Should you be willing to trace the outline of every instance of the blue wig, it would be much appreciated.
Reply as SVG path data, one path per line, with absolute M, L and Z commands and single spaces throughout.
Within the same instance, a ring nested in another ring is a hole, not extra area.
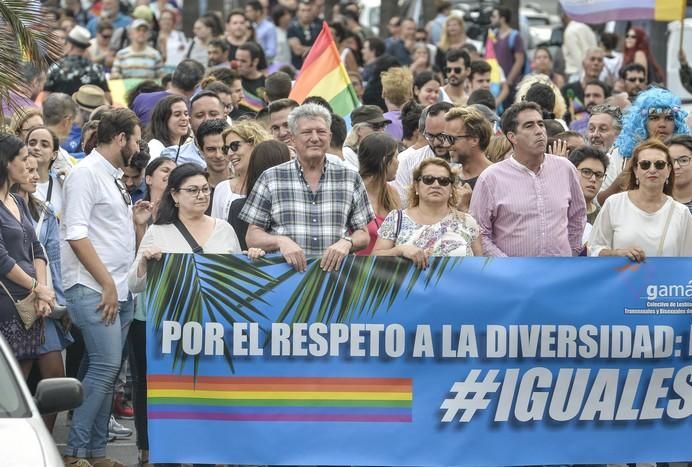
M 647 127 L 648 117 L 650 109 L 672 110 L 675 124 L 673 134 L 690 134 L 685 121 L 688 114 L 681 106 L 681 99 L 666 89 L 654 87 L 640 93 L 624 115 L 622 129 L 614 144 L 618 149 L 621 156 L 625 158 L 631 158 L 635 146 L 649 138 Z

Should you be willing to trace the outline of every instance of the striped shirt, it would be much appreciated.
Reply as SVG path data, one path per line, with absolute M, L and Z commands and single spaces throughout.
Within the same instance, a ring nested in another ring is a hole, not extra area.
M 159 52 L 151 47 L 146 46 L 144 50 L 138 52 L 133 50 L 132 47 L 127 47 L 119 51 L 115 57 L 111 72 L 111 78 L 118 78 L 127 79 L 131 78 L 144 79 L 155 79 L 159 78 L 161 69 L 163 65 L 162 57 Z
M 570 256 L 579 254 L 582 247 L 581 241 L 586 221 L 586 207 L 575 167 L 565 158 L 546 154 L 538 173 L 533 172 L 512 157 L 489 167 L 481 173 L 474 189 L 471 202 L 471 213 L 480 226 L 482 247 L 486 256 Z
M 298 160 L 292 160 L 266 170 L 258 179 L 239 216 L 241 220 L 261 228 L 271 234 L 288 236 L 304 250 L 306 255 L 322 255 L 326 249 L 348 233 L 365 228 L 374 217 L 362 179 L 358 173 L 342 164 L 333 163 L 326 159 L 317 191 L 313 192 L 304 177 L 303 170 Z

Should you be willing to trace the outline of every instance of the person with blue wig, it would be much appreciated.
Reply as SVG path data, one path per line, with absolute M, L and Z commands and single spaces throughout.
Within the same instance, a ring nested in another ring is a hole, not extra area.
M 629 181 L 629 167 L 633 151 L 636 146 L 647 139 L 653 138 L 663 141 L 672 136 L 682 134 L 689 134 L 690 132 L 685 120 L 688 114 L 682 107 L 680 98 L 667 89 L 656 87 L 651 87 L 638 95 L 636 99 L 623 116 L 622 129 L 609 156 L 610 161 L 602 188 L 597 198 L 601 206 L 609 196 L 624 191 Z

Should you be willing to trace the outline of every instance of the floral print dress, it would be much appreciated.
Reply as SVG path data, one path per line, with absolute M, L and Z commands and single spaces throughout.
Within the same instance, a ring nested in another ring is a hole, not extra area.
M 418 224 L 408 215 L 407 210 L 396 210 L 389 213 L 380 227 L 379 232 L 379 237 L 388 240 L 394 241 L 396 245 L 410 244 L 422 249 L 430 256 L 474 256 L 470 245 L 479 235 L 479 228 L 477 222 L 468 214 L 453 210 L 439 222 L 429 225 Z M 400 223 L 399 231 L 397 236 L 397 227 Z

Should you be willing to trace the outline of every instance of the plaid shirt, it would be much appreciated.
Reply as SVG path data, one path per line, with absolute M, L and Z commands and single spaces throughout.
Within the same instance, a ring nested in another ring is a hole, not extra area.
M 304 177 L 302 167 L 296 159 L 266 170 L 258 179 L 239 216 L 241 220 L 260 227 L 271 234 L 287 236 L 297 243 L 304 251 L 306 255 L 322 255 L 326 249 L 349 232 L 365 228 L 374 217 L 363 182 L 358 173 L 351 169 L 339 164 L 326 161 L 317 191 L 313 192 Z

